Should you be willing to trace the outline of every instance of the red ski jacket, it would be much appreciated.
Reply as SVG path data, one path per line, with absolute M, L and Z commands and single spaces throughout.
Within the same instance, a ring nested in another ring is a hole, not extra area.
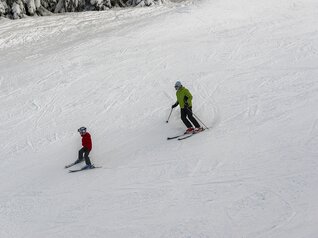
M 87 131 L 84 135 L 80 135 L 82 136 L 82 145 L 83 147 L 88 149 L 90 152 L 92 148 L 92 145 L 91 136 Z

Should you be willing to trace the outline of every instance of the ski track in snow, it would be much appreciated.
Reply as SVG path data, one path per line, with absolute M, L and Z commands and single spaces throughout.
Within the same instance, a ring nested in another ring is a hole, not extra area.
M 52 17 L 28 18 L 17 21 L 0 20 L 0 146 L 2 153 L 1 165 L 0 206 L 1 238 L 33 237 L 96 237 L 243 238 L 285 238 L 314 237 L 317 233 L 316 222 L 318 218 L 316 185 L 318 181 L 317 166 L 318 116 L 316 111 L 318 99 L 317 68 L 318 57 L 317 4 L 314 0 L 270 1 L 260 3 L 249 0 L 225 1 L 185 1 L 147 8 L 117 9 L 111 11 L 62 14 Z M 167 141 L 166 137 L 181 134 L 185 126 L 180 122 L 180 109 L 174 109 L 168 125 L 165 121 L 175 100 L 173 85 L 179 79 L 193 93 L 193 111 L 210 129 L 183 141 Z M 69 174 L 63 167 L 76 159 L 81 140 L 76 130 L 83 125 L 88 127 L 93 137 L 92 161 L 102 169 Z

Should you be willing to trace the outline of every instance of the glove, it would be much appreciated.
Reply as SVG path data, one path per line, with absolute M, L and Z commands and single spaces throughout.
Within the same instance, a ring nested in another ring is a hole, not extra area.
M 179 103 L 177 102 L 171 106 L 172 109 L 178 106 Z
M 184 104 L 185 108 L 189 108 L 188 97 L 186 96 L 184 96 Z

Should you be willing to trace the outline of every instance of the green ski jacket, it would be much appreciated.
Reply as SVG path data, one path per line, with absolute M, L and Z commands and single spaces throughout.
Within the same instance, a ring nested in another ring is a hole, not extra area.
M 177 99 L 177 103 L 181 106 L 179 107 L 183 109 L 185 107 L 185 103 L 187 103 L 189 107 L 192 107 L 192 96 L 188 89 L 182 86 L 179 90 L 178 89 L 176 93 Z

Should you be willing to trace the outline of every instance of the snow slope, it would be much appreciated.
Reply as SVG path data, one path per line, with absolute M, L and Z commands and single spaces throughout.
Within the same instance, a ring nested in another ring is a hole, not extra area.
M 162 238 L 266 238 L 316 238 L 318 233 L 317 149 L 318 137 L 318 47 L 318 2 L 314 0 L 253 1 L 249 0 L 212 0 L 174 3 L 148 8 L 66 14 L 50 17 L 22 19 L 18 21 L 0 20 L 0 147 L 2 154 L 0 161 L 0 211 L 0 238 L 55 238 L 59 237 Z M 179 118 L 179 110 L 174 110 L 169 125 L 165 122 L 175 98 L 174 83 L 178 79 L 193 93 L 194 113 L 211 128 L 203 133 L 183 141 L 167 141 L 165 137 L 178 134 L 186 129 Z M 87 126 L 93 137 L 92 161 L 104 168 L 72 174 L 62 168 L 77 158 L 80 140 L 77 130 L 82 125 Z

